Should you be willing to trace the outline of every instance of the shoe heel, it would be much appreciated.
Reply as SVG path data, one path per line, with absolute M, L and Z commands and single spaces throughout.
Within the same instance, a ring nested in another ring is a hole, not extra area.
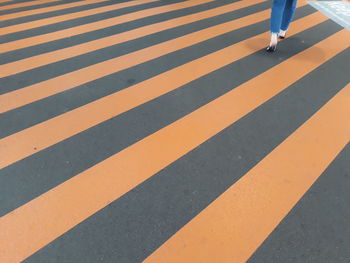
M 277 48 L 277 46 L 268 46 L 266 50 L 268 52 L 275 52 Z

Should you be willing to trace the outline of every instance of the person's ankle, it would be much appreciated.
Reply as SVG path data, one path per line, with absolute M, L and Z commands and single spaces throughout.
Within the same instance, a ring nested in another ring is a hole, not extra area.
M 286 35 L 286 30 L 280 30 L 278 36 L 284 38 Z
M 278 41 L 278 34 L 276 33 L 271 33 L 270 46 L 276 46 Z

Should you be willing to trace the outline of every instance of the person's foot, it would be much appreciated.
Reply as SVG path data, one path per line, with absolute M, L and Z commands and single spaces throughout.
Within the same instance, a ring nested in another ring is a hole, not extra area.
M 278 37 L 281 39 L 284 39 L 286 36 L 286 31 L 284 30 L 280 30 L 279 35 L 278 33 Z
M 266 50 L 268 52 L 275 52 L 277 48 L 277 46 L 268 46 Z
M 270 52 L 274 52 L 276 50 L 277 46 L 278 38 L 278 34 L 276 33 L 272 33 L 271 36 L 270 44 L 269 45 L 266 50 L 266 51 Z

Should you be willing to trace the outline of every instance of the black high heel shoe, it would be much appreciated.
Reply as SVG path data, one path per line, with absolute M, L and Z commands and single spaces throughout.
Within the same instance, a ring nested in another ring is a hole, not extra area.
M 275 52 L 277 48 L 277 45 L 272 45 L 274 46 L 268 46 L 266 50 L 268 52 Z

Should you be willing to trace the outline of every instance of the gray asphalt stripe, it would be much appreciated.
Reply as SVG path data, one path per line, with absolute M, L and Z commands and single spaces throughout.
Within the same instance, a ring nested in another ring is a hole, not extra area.
M 303 32 L 281 43 L 279 48 L 280 52 L 267 57 L 265 51 L 258 52 L 195 81 L 161 97 L 98 125 L 14 164 L 0 171 L 0 191 L 4 199 L 0 203 L 0 214 L 5 214 L 79 173 L 171 123 L 257 75 L 334 33 L 340 29 L 337 24 L 324 24 Z M 337 70 L 339 86 L 347 75 L 345 71 Z M 341 56 L 337 61 L 343 61 Z M 325 92 L 324 97 L 329 93 Z
M 158 1 L 150 3 L 129 7 L 123 8 L 109 12 L 104 13 L 71 20 L 54 24 L 23 31 L 7 34 L 1 37 L 0 43 L 4 43 L 21 39 L 53 32 L 85 24 L 92 22 L 101 21 L 102 19 L 106 19 L 134 12 L 151 8 L 156 7 L 167 5 L 173 3 L 182 2 L 186 0 L 169 0 L 166 2 Z
M 128 69 L 122 71 L 86 84 L 17 109 L 5 113 L 0 116 L 0 125 L 3 127 L 0 133 L 0 137 L 3 137 L 53 117 L 120 90 L 178 66 L 243 40 L 261 33 L 265 31 L 270 21 L 266 21 L 234 31 L 190 47 Z M 36 74 L 24 74 L 21 79 L 15 78 L 12 84 L 5 81 L 3 92 L 7 90 L 6 88 L 18 83 L 24 83 L 29 84 L 27 80 L 38 81 L 34 76 L 47 76 L 53 73 L 57 74 L 61 74 L 63 70 L 69 70 L 84 63 L 99 62 L 95 60 L 108 59 L 111 53 L 118 54 L 128 53 L 135 50 L 139 49 L 141 45 L 151 45 L 191 32 L 199 28 L 205 28 L 221 19 L 217 17 L 212 19 L 160 33 L 156 37 L 153 35 L 134 41 L 119 45 L 86 55 L 70 60 L 70 63 L 60 62 L 60 66 L 51 67 L 49 66 L 43 67 L 41 71 L 35 70 Z M 307 15 L 313 9 L 309 7 L 298 11 L 298 17 Z M 232 15 L 222 17 L 225 21 L 231 21 Z M 239 17 L 246 15 L 246 11 L 236 13 Z M 247 10 L 248 13 L 254 10 Z
M 271 262 L 282 262 L 286 263 L 305 262 L 330 263 L 330 262 L 343 263 L 348 263 L 350 258 L 350 230 L 349 226 L 350 218 L 350 211 L 349 207 L 350 199 L 350 143 L 335 160 L 298 203 L 288 215 L 255 253 L 248 262 L 250 263 Z
M 230 0 L 225 0 L 221 2 L 212 2 L 193 7 L 186 8 L 181 10 L 174 11 L 139 19 L 118 25 L 112 26 L 86 33 L 71 37 L 53 41 L 34 46 L 5 53 L 0 58 L 0 63 L 6 63 L 40 54 L 59 49 L 79 44 L 115 34 L 123 32 L 143 26 L 159 22 L 186 15 L 195 13 L 206 10 L 209 10 L 215 7 L 223 5 Z M 59 30 L 57 29 L 50 29 L 53 31 Z M 135 7 L 129 7 L 132 8 L 137 8 Z M 56 25 L 51 25 L 54 27 Z M 121 12 L 120 10 L 117 12 Z
M 216 25 L 244 17 L 266 9 L 270 6 L 267 2 L 260 4 L 234 11 L 218 16 L 202 20 L 185 25 L 166 30 L 137 39 L 129 41 L 109 47 L 101 49 L 68 59 L 15 75 L 3 78 L 0 81 L 1 85 L 8 87 L 0 92 L 4 93 L 8 90 L 14 90 L 19 88 L 46 80 L 60 75 L 98 63 L 115 57 L 119 57 L 128 53 L 173 39 Z M 187 15 L 189 10 L 181 10 L 177 12 L 176 18 Z M 303 16 L 312 12 L 313 11 L 310 7 L 300 11 L 299 13 Z M 4 55 L 1 59 L 3 62 L 6 57 L 11 57 L 12 61 L 14 58 L 13 54 L 8 56 Z M 166 14 L 164 14 L 162 20 L 172 19 Z
M 41 4 L 37 4 L 30 6 L 15 8 L 6 10 L 2 10 L 0 11 L 0 15 L 5 15 L 14 13 L 19 12 L 31 10 L 48 7 L 57 6 L 63 4 L 63 2 L 62 1 L 58 1 L 56 2 Z M 75 2 L 79 2 L 76 0 L 68 0 L 64 2 L 66 3 Z M 17 3 L 12 3 L 15 4 Z M 78 0 L 80 1 L 82 0 Z
M 311 73 L 254 111 L 160 172 L 122 197 L 77 226 L 29 258 L 26 262 L 45 262 L 49 259 L 53 262 L 114 262 L 123 263 L 140 262 L 162 244 L 249 170 L 308 119 L 313 114 L 348 83 L 349 69 L 339 70 L 339 66 L 350 58 L 349 49 Z M 197 97 L 197 93 L 191 97 L 180 95 L 177 100 L 173 98 L 170 105 L 172 111 L 186 104 L 180 98 L 186 98 L 187 103 L 192 103 L 191 99 Z M 163 102 L 156 109 L 163 111 L 168 107 Z M 133 117 L 132 121 L 141 121 Z M 152 121 L 157 121 L 155 116 Z M 332 81 L 337 78 L 337 82 Z
M 87 4 L 82 1 L 82 5 L 80 6 L 55 11 L 47 12 L 40 14 L 32 15 L 19 18 L 10 19 L 3 21 L 0 22 L 0 27 L 2 27 L 14 25 L 46 18 L 62 15 L 87 10 L 94 8 L 111 5 L 120 2 L 126 2 L 122 0 L 116 1 L 112 1 L 106 0 L 106 1 L 99 3 L 91 4 Z M 65 4 L 67 3 L 69 2 L 65 2 Z
M 0 6 L 4 6 L 20 3 L 26 2 L 29 0 L 24 0 L 12 1 L 8 0 L 8 1 L 0 3 Z

